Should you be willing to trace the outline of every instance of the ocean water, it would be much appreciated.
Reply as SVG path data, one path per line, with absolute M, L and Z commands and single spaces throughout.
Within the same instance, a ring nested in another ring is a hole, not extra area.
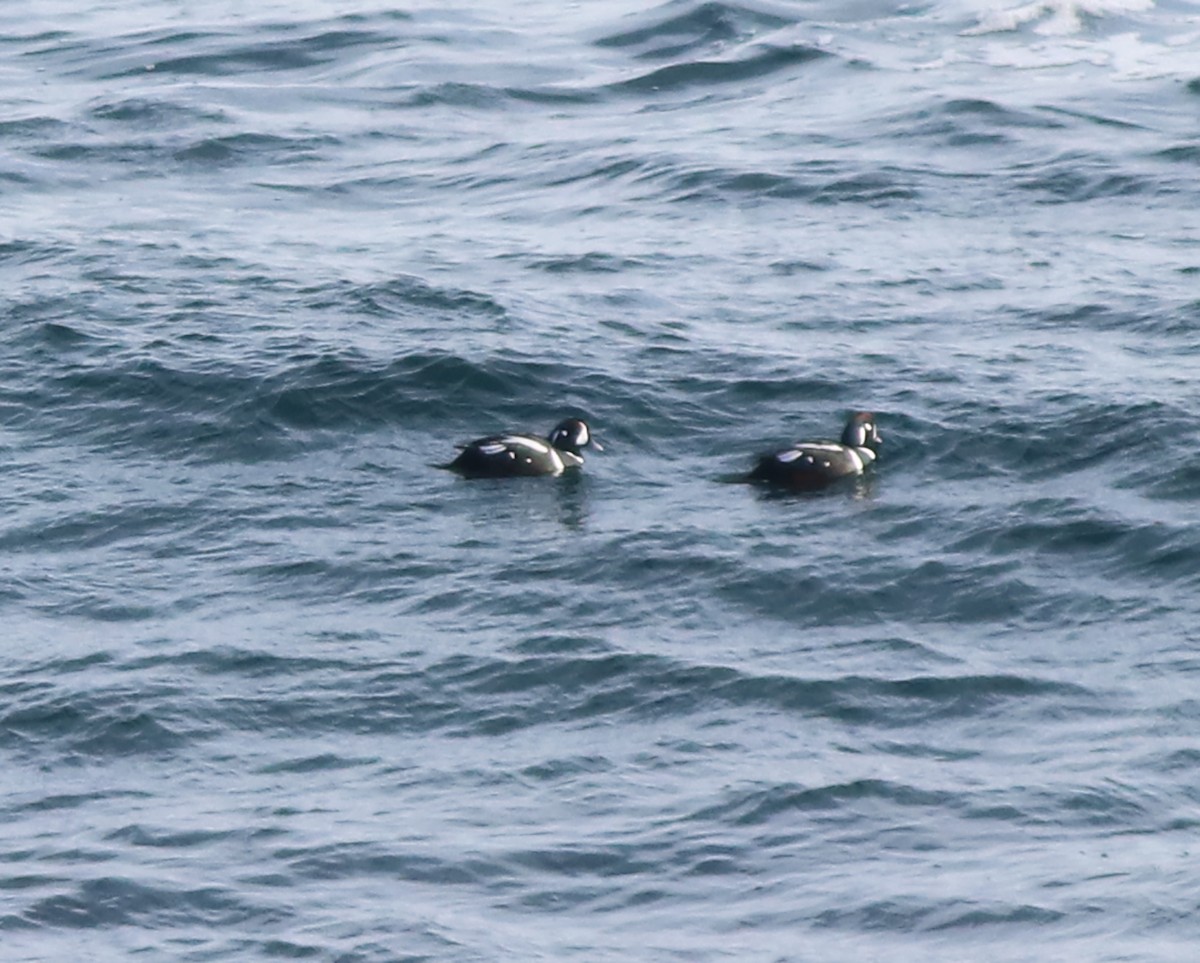
M 450 961 L 1192 961 L 1200 944 L 1200 429 L 1200 8 L 1180 0 L 853 2 L 332 3 L 49 2 L 0 10 L 0 547 L 0 959 Z M 837 434 L 848 410 L 875 410 L 886 442 L 878 466 L 857 485 L 786 498 L 722 481 L 772 445 Z M 461 440 L 512 427 L 544 432 L 566 414 L 586 416 L 607 449 L 564 478 L 468 482 L 432 468 Z

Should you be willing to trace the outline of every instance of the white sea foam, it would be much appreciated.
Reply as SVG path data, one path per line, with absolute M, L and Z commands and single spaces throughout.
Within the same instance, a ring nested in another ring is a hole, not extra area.
M 977 25 L 964 31 L 967 35 L 1014 31 L 1028 23 L 1034 23 L 1036 32 L 1047 35 L 1075 35 L 1083 30 L 1086 18 L 1100 18 L 1147 10 L 1154 6 L 1153 0 L 1035 0 L 1035 2 L 997 9 L 990 9 L 981 14 Z

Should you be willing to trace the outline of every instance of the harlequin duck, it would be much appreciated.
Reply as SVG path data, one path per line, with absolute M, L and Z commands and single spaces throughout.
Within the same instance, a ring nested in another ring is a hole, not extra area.
M 874 414 L 859 411 L 851 416 L 838 443 L 826 441 L 814 442 L 799 442 L 786 449 L 763 455 L 746 478 L 750 481 L 768 483 L 798 491 L 811 491 L 820 489 L 841 478 L 860 475 L 866 466 L 875 461 L 878 447 L 882 440 L 878 432 Z
M 546 475 L 559 475 L 566 469 L 577 468 L 583 465 L 582 449 L 589 446 L 602 451 L 602 446 L 593 438 L 585 421 L 571 418 L 563 420 L 551 431 L 546 440 L 523 434 L 507 434 L 485 437 L 460 445 L 461 451 L 451 463 L 435 466 L 453 471 L 470 478 Z

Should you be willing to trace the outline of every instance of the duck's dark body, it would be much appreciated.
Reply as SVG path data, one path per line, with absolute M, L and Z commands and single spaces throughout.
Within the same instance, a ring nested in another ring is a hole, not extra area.
M 439 466 L 470 478 L 489 478 L 544 475 L 559 475 L 565 470 L 582 466 L 581 449 L 590 445 L 602 451 L 601 446 L 592 439 L 586 423 L 577 419 L 568 419 L 559 423 L 546 439 L 515 433 L 485 437 L 461 445 L 459 455 L 450 463 Z
M 875 462 L 878 447 L 882 440 L 877 431 L 874 415 L 860 411 L 850 418 L 839 442 L 826 441 L 799 442 L 788 448 L 760 456 L 755 467 L 748 475 L 748 480 L 774 485 L 796 491 L 817 491 L 841 479 L 862 474 L 867 465 Z

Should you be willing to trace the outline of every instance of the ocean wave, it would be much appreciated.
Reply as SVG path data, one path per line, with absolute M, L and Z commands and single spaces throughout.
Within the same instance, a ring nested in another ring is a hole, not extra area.
M 239 925 L 252 920 L 262 924 L 281 921 L 287 915 L 272 907 L 256 906 L 230 888 L 214 886 L 189 887 L 169 884 L 159 879 L 136 880 L 115 876 L 98 876 L 78 883 L 71 892 L 38 898 L 23 910 L 20 918 L 27 925 L 45 929 L 107 929 L 115 926 L 138 927 L 170 927 L 184 925 L 222 926 Z
M 673 59 L 702 50 L 720 49 L 731 43 L 741 42 L 762 32 L 778 29 L 795 23 L 798 19 L 794 13 L 783 9 L 773 10 L 765 6 L 722 2 L 689 2 L 682 4 L 672 1 L 635 16 L 638 24 L 631 26 L 626 19 L 617 30 L 603 34 L 594 41 L 598 46 L 621 49 L 643 59 Z
M 180 749 L 203 732 L 204 725 L 189 730 L 173 717 L 173 713 L 164 707 L 163 701 L 170 693 L 132 695 L 118 690 L 88 694 L 76 693 L 27 693 L 3 715 L 6 749 L 19 755 L 42 754 L 63 758 L 100 760 L 128 756 L 165 756 Z
M 830 56 L 827 52 L 818 48 L 804 45 L 777 47 L 762 45 L 754 49 L 741 52 L 740 56 L 717 60 L 691 60 L 659 67 L 647 73 L 609 84 L 609 90 L 640 94 L 667 94 L 679 91 L 742 83 L 796 68 Z
M 657 656 L 610 651 L 565 651 L 498 658 L 454 656 L 426 665 L 271 656 L 238 649 L 187 653 L 151 664 L 138 660 L 137 671 L 167 678 L 196 673 L 190 686 L 164 684 L 132 693 L 111 679 L 83 694 L 58 686 L 25 691 L 3 716 L 6 751 L 50 758 L 85 758 L 98 761 L 133 756 L 176 756 L 187 746 L 238 730 L 267 734 L 443 733 L 454 736 L 491 735 L 539 727 L 578 726 L 625 719 L 712 718 L 732 711 L 827 719 L 842 724 L 886 730 L 901 728 L 915 730 L 940 719 L 987 718 L 1016 703 L 1046 713 L 1062 712 L 1064 704 L 1093 707 L 1097 697 L 1082 686 L 1025 676 L 949 675 L 893 679 L 856 676 L 819 678 L 763 674 Z M 376 765 L 378 760 L 339 753 L 306 753 L 273 763 L 270 772 L 325 771 Z M 325 679 L 353 680 L 353 684 L 325 692 Z M 133 664 L 108 665 L 102 674 L 129 673 Z
M 65 32 L 20 38 L 26 56 L 41 64 L 53 64 L 67 74 L 88 76 L 96 80 L 143 79 L 146 75 L 220 77 L 245 74 L 312 71 L 375 49 L 386 49 L 397 42 L 394 24 L 404 22 L 403 15 L 394 18 L 381 15 L 370 20 L 338 18 L 306 24 L 278 24 L 270 30 L 255 22 L 238 27 L 180 30 L 164 26 L 107 38 L 93 38 Z
M 27 327 L 25 338 L 75 353 L 77 361 L 38 373 L 28 372 L 4 396 L 9 426 L 27 432 L 76 437 L 111 450 L 131 450 L 204 459 L 256 460 L 283 456 L 314 441 L 313 432 L 366 430 L 389 424 L 420 425 L 460 419 L 468 432 L 468 415 L 479 406 L 503 401 L 498 413 L 527 410 L 531 383 L 562 397 L 579 378 L 568 365 L 519 355 L 482 362 L 448 352 L 416 352 L 390 360 L 340 354 L 291 342 L 242 366 L 223 358 L 202 360 L 185 355 L 173 361 L 141 356 L 123 349 L 115 358 L 112 343 L 99 332 L 55 321 Z M 396 282 L 355 288 L 338 294 L 327 291 L 303 295 L 318 310 L 332 298 L 370 315 L 420 314 L 426 323 L 440 314 L 459 317 L 472 312 L 493 320 L 505 316 L 495 302 L 469 292 L 439 291 L 424 285 Z

